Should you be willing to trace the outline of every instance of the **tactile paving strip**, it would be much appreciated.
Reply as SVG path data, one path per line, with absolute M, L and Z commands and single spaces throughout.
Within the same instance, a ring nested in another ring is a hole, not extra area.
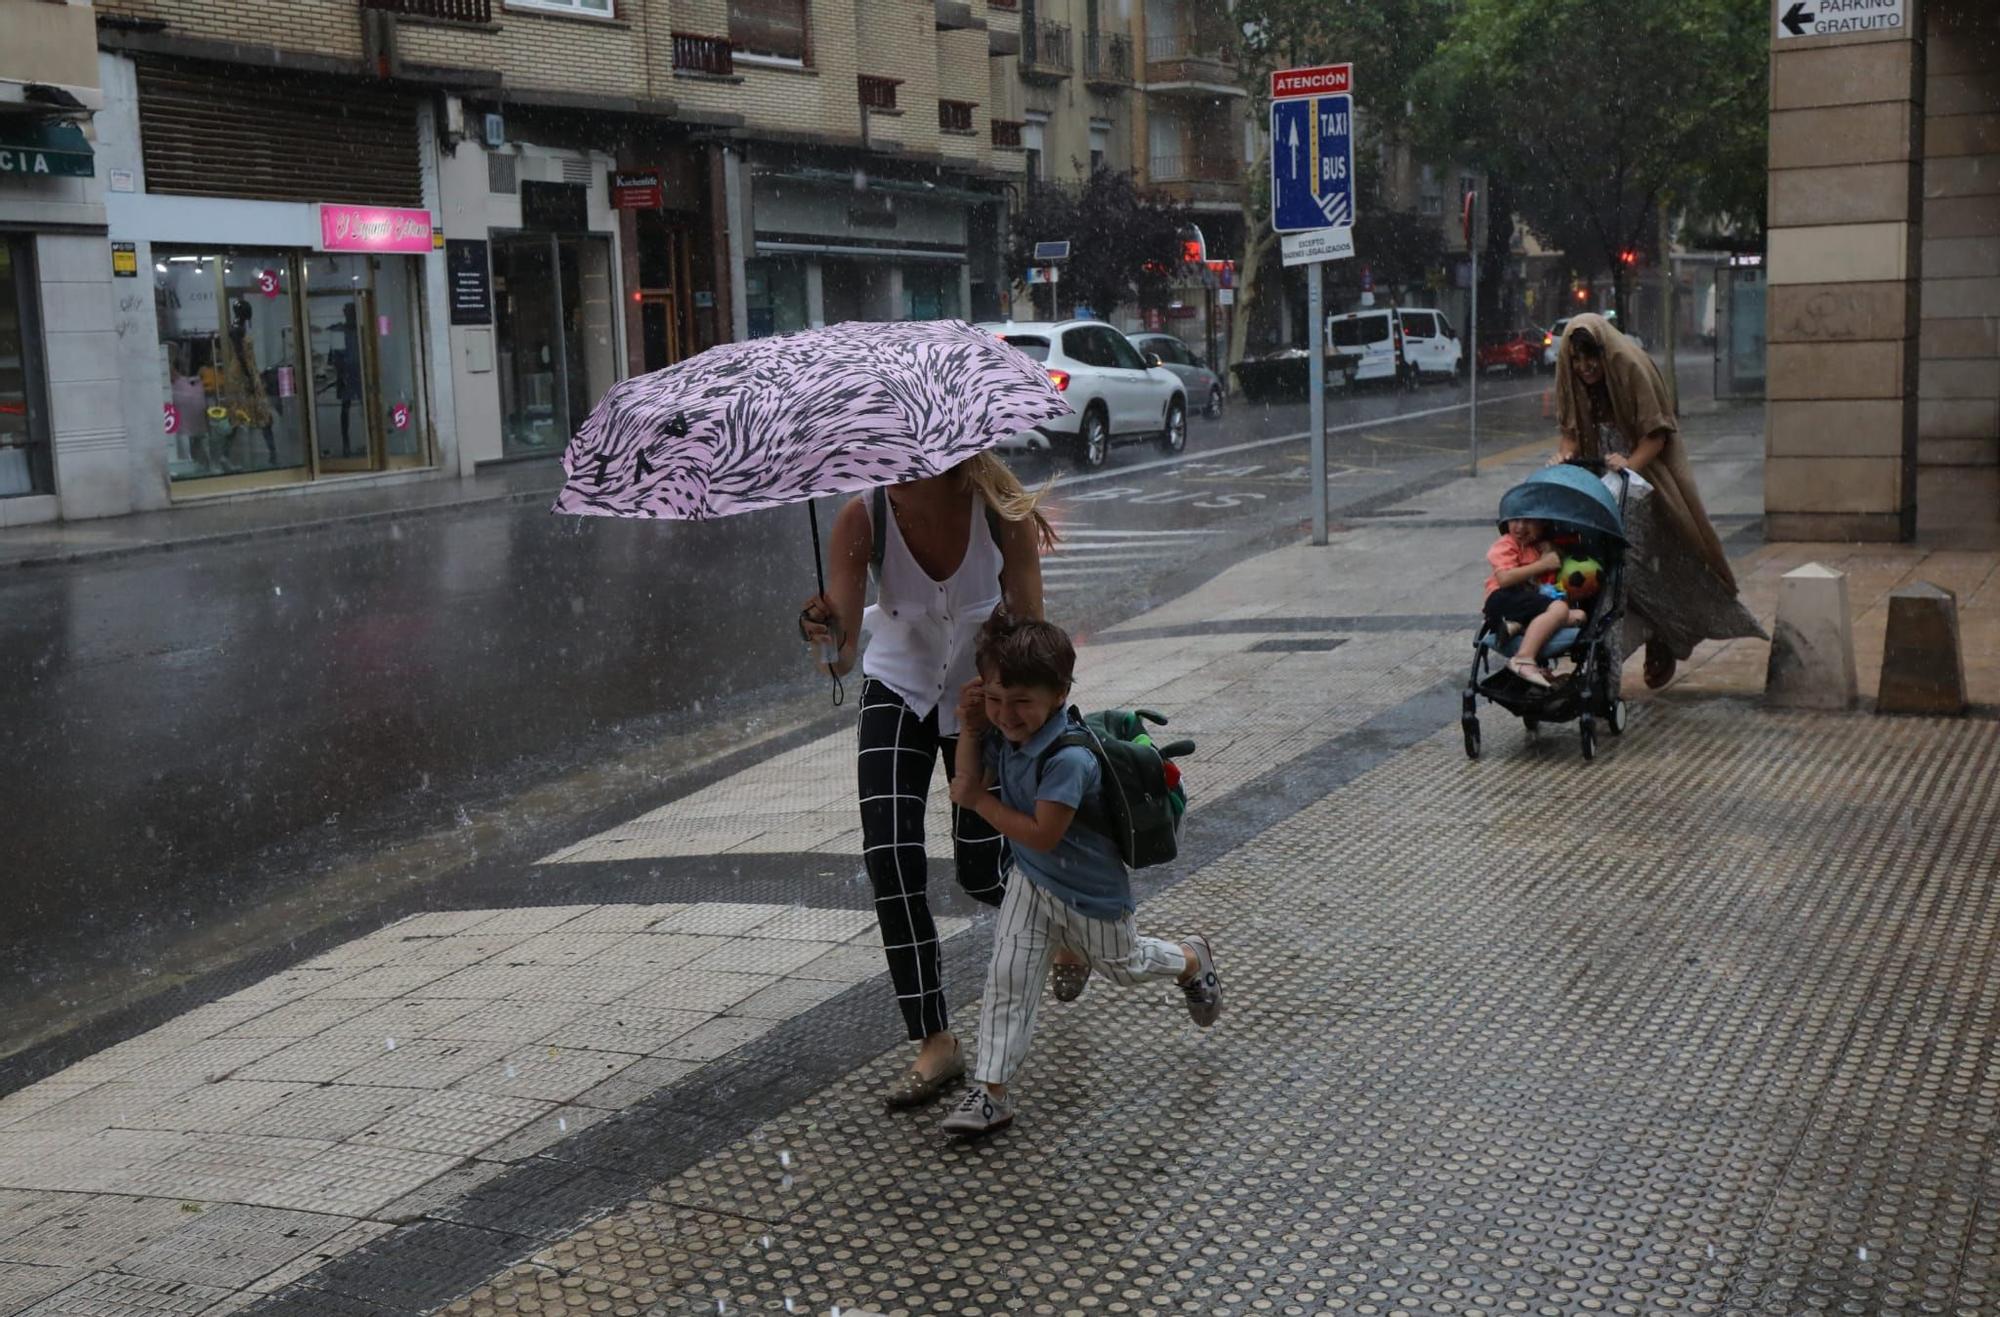
M 2000 1113 L 2000 888 L 2000 725 L 1771 715 L 1724 704 L 1643 708 L 1628 734 L 1586 765 L 1569 737 L 1536 745 L 1505 724 L 1490 729 L 1483 762 L 1466 762 L 1455 727 L 1386 762 L 1144 904 L 1141 925 L 1165 935 L 1198 928 L 1214 935 L 1230 999 L 1217 1029 L 1196 1031 L 1170 991 L 1094 985 L 1076 1006 L 1044 1006 L 1036 1050 L 1017 1082 L 1017 1126 L 984 1144 L 950 1146 L 935 1129 L 942 1110 L 885 1117 L 874 1098 L 905 1061 L 899 1048 L 660 1187 L 652 1203 L 609 1216 L 445 1309 L 456 1314 L 577 1311 L 583 1285 L 619 1289 L 638 1312 L 826 1312 L 834 1305 L 893 1313 L 1752 1313 L 1989 1312 L 2000 1219 L 1991 1132 Z

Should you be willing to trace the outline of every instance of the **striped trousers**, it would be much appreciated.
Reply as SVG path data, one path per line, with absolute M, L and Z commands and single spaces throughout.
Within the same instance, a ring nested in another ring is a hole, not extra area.
M 937 711 L 919 719 L 898 694 L 879 681 L 865 681 L 860 698 L 858 772 L 865 866 L 874 892 L 875 906 L 893 986 L 911 1040 L 921 1040 L 948 1027 L 937 934 L 927 897 L 925 813 L 935 762 L 942 753 L 948 781 L 955 773 L 956 738 L 939 735 Z M 951 807 L 956 880 L 969 896 L 987 905 L 1001 905 L 1012 860 L 1005 839 L 974 812 Z
M 1185 953 L 1179 943 L 1137 935 L 1133 916 L 1099 920 L 1076 912 L 1023 875 L 1016 876 L 1001 907 L 981 1011 L 977 1058 L 972 1078 L 986 1084 L 1007 1084 L 1028 1053 L 1042 991 L 1054 951 L 1066 947 L 1087 960 L 1093 972 L 1121 985 L 1132 986 L 1149 981 L 1178 980 L 1186 971 Z

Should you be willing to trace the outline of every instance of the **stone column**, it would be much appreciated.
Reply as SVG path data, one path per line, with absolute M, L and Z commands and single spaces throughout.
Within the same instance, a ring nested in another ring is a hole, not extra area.
M 1920 278 L 1923 61 L 1921 14 L 1890 34 L 1773 39 L 1768 234 L 1766 532 L 1772 539 L 1897 541 L 1913 537 L 1916 511 L 1917 347 Z M 1908 0 L 1907 9 L 1921 10 L 1924 0 Z

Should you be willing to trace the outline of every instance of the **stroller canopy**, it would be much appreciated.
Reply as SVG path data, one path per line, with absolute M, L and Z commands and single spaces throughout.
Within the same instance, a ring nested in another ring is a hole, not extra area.
M 1559 523 L 1612 538 L 1622 545 L 1626 541 L 1619 505 L 1602 479 L 1579 466 L 1567 464 L 1544 468 L 1507 492 L 1499 503 L 1498 520 L 1503 533 L 1507 520 L 1528 519 Z

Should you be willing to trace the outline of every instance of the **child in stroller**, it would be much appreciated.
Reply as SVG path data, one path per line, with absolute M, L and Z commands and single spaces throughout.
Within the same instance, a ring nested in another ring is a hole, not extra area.
M 1488 579 L 1483 610 L 1488 630 L 1520 636 L 1519 647 L 1505 665 L 1516 677 L 1533 686 L 1549 688 L 1552 681 L 1538 659 L 1543 646 L 1565 626 L 1578 627 L 1586 620 L 1586 611 L 1571 601 L 1556 582 L 1563 558 L 1550 543 L 1547 524 L 1529 518 L 1515 518 L 1505 522 L 1503 533 L 1485 555 L 1494 572 Z
M 1463 700 L 1462 727 L 1468 757 L 1478 759 L 1482 743 L 1477 708 L 1481 698 L 1517 715 L 1531 732 L 1543 724 L 1577 720 L 1584 758 L 1594 758 L 1599 719 L 1616 735 L 1625 729 L 1625 706 L 1619 692 L 1618 628 L 1624 614 L 1624 501 L 1630 481 L 1622 472 L 1609 478 L 1620 490 L 1615 498 L 1604 472 L 1572 462 L 1539 470 L 1502 496 L 1497 517 L 1503 536 L 1488 554 L 1494 569 Z M 1581 577 L 1582 589 L 1570 587 L 1568 598 L 1552 598 L 1536 582 L 1554 572 Z M 1574 667 L 1564 676 L 1553 676 L 1549 666 L 1566 657 Z M 1597 594 L 1582 608 L 1592 575 L 1597 579 Z M 1508 586 L 1522 587 L 1523 593 L 1505 594 Z

